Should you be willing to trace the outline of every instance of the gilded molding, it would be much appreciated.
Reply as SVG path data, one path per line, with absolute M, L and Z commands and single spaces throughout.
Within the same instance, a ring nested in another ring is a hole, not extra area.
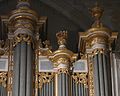
M 15 29 L 19 28 L 24 29 L 25 29 L 25 28 L 30 30 L 34 30 L 33 22 L 32 22 L 29 20 L 23 19 L 19 19 L 21 20 L 17 20 L 15 25 Z
M 14 64 L 13 57 L 13 39 L 11 39 L 13 38 L 9 39 L 9 44 L 8 57 L 8 73 L 7 77 L 8 75 L 7 84 L 7 95 L 12 96 L 12 92 L 13 78 L 14 74 L 13 73 L 13 68 Z
M 34 86 L 35 84 L 34 89 L 35 96 L 38 96 L 39 83 L 39 71 L 38 73 L 39 70 L 38 65 L 39 61 L 39 57 L 36 50 L 35 51 L 35 61 L 33 66 L 35 66 L 35 72 L 34 75 L 35 73 L 34 77 L 36 79 L 34 79 L 35 81 Z
M 24 19 L 36 22 L 38 18 L 37 13 L 29 8 L 27 7 L 19 7 L 19 8 L 13 11 L 12 11 L 11 15 L 9 19 L 10 24 L 12 24 L 12 25 L 16 23 L 18 20 L 23 20 L 21 19 L 25 20 Z
M 8 76 L 9 78 L 13 77 L 13 71 L 12 70 L 8 72 Z
M 7 91 L 11 93 L 12 89 L 12 84 L 8 84 L 7 87 Z M 11 94 L 11 96 L 12 96 L 12 95 Z
M 88 80 L 89 94 L 90 96 L 94 96 L 94 90 L 93 77 L 93 68 L 92 55 L 88 55 L 88 70 L 89 68 L 88 75 Z
M 73 53 L 73 52 L 68 50 L 65 48 L 63 49 L 59 49 L 51 54 L 51 56 L 49 56 L 49 58 L 53 63 L 55 68 L 59 66 L 57 65 L 63 64 L 67 65 L 69 67 L 71 62 L 74 62 L 76 60 L 77 56 L 77 55 Z

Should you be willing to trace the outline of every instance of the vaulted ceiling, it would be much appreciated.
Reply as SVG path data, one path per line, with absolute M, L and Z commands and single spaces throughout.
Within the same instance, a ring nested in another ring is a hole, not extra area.
M 78 36 L 78 32 L 82 31 L 86 31 L 90 27 L 93 22 L 93 19 L 89 13 L 89 8 L 93 7 L 96 1 L 97 0 L 29 0 L 31 5 L 31 8 L 35 10 L 41 16 L 47 16 L 48 18 L 47 34 L 46 37 L 50 40 L 53 47 L 53 49 L 57 49 L 56 37 L 55 36 L 56 32 L 63 30 L 68 30 L 68 43 L 67 45 L 71 50 L 76 52 L 77 50 Z M 103 7 L 105 11 L 102 19 L 103 23 L 113 31 L 120 31 L 120 17 L 120 9 L 119 11 L 120 5 L 120 0 L 99 0 L 99 4 Z M 0 0 L 0 15 L 7 15 L 14 9 L 15 9 L 17 2 L 17 0 Z

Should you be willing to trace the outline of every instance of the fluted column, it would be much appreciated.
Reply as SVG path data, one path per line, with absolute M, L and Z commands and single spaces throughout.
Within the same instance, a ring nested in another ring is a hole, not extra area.
M 4 87 L 0 85 L 0 96 L 7 96 L 7 91 L 5 87 L 4 89 Z
M 112 84 L 111 79 L 111 71 L 110 73 L 111 68 L 110 61 L 109 63 L 110 59 L 109 56 L 106 55 L 110 55 L 102 52 L 99 52 L 97 53 L 93 56 L 93 60 L 94 64 L 93 62 L 94 66 L 93 64 L 94 68 L 93 66 L 94 70 L 94 73 L 93 71 L 94 75 L 94 85 L 95 89 L 94 87 L 95 93 L 95 95 L 100 96 L 112 96 L 112 91 L 111 88 L 112 88 L 111 84 L 112 86 L 111 82 Z
M 27 78 L 26 85 L 27 83 L 26 88 L 26 96 L 33 96 L 31 95 L 33 90 L 32 91 L 33 85 L 33 49 L 31 48 L 31 44 L 28 44 L 27 47 L 27 64 L 26 68 L 27 66 L 26 70 L 27 76 L 26 75 Z
M 21 49 L 20 47 L 21 52 L 20 59 L 20 77 L 19 78 L 20 80 L 19 85 L 20 83 L 19 92 L 19 96 L 26 96 L 26 84 L 27 76 L 26 78 L 27 74 L 26 76 L 27 64 L 27 52 L 26 48 L 27 50 L 26 42 L 22 41 L 21 44 Z
M 69 76 L 70 76 L 68 72 L 68 70 L 63 68 L 64 69 L 60 69 L 58 73 L 55 74 L 55 96 L 70 96 L 70 89 L 69 91 L 70 88 L 70 84 L 69 86 L 70 82 Z
M 22 44 L 18 43 L 14 50 L 14 65 L 15 63 L 14 68 L 13 75 L 14 73 L 13 84 L 13 96 L 19 96 L 19 92 L 20 82 L 20 77 L 19 79 L 20 73 L 20 60 L 21 52 L 20 47 L 21 49 L 21 45 Z
M 119 85 L 120 85 L 119 82 L 120 81 L 119 76 L 119 67 L 120 69 L 119 65 L 120 63 L 119 54 L 118 56 L 119 52 L 118 54 L 112 53 L 111 52 L 111 56 L 112 60 L 111 58 L 112 65 L 111 63 L 112 72 L 111 70 L 112 76 L 112 87 L 113 85 L 112 90 L 113 90 L 112 93 L 113 91 L 113 96 L 119 96 L 120 91 L 118 90 L 120 90 Z
M 16 45 L 14 55 L 15 59 L 14 60 L 15 65 L 14 66 L 14 71 L 13 75 L 14 73 L 13 86 L 13 96 L 32 96 L 32 90 L 33 92 L 32 87 L 33 89 L 32 84 L 33 86 L 32 82 L 33 78 L 32 66 L 33 62 L 32 64 L 33 60 L 32 51 L 31 45 L 28 44 L 24 41 L 22 41 Z
M 70 82 L 69 77 L 68 70 L 61 69 L 61 73 L 60 71 L 57 76 L 59 76 L 55 78 L 58 78 L 57 83 L 58 81 L 57 88 L 58 94 L 57 92 L 58 96 L 69 96 L 70 94 L 69 95 L 70 90 L 69 89 L 70 85 L 69 87 Z

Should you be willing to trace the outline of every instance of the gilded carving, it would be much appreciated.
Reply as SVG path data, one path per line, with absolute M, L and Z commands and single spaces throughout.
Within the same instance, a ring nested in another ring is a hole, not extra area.
M 7 84 L 7 91 L 10 92 L 12 91 L 12 84 Z
M 66 43 L 67 35 L 67 31 L 61 31 L 57 33 L 56 36 L 58 40 L 58 44 L 61 45 L 67 44 Z
M 13 71 L 12 70 L 8 72 L 8 76 L 9 78 L 13 77 Z
M 5 72 L 0 72 L 0 85 L 5 86 L 3 87 L 7 87 L 7 73 Z
M 43 72 L 39 73 L 38 79 L 39 77 L 38 81 L 39 85 L 39 88 L 42 88 L 43 83 L 49 83 L 52 79 L 53 81 L 54 75 L 54 73 L 46 72 Z
M 36 28 L 40 25 L 42 25 L 41 23 L 45 22 L 46 19 L 40 22 L 38 17 L 36 13 L 27 6 L 23 6 L 26 5 L 21 3 L 25 2 L 28 3 L 28 0 L 19 0 L 18 8 L 12 12 L 10 17 L 9 18 L 8 23 L 9 27 L 13 26 L 11 27 L 9 31 L 14 34 L 13 35 L 13 41 L 10 42 L 12 43 L 7 44 L 11 47 L 13 42 L 15 47 L 18 43 L 24 42 L 23 41 L 27 43 L 27 44 L 31 44 L 35 45 L 35 83 L 34 81 L 35 86 L 35 90 L 37 90 L 42 87 L 43 84 L 48 83 L 53 80 L 54 77 L 56 81 L 55 88 L 55 90 L 57 94 L 58 82 L 58 74 L 63 73 L 67 74 L 73 78 L 76 83 L 80 83 L 83 84 L 89 88 L 89 96 L 94 96 L 93 73 L 93 67 L 92 56 L 93 56 L 99 53 L 104 53 L 107 51 L 108 45 L 111 41 L 110 38 L 112 37 L 112 33 L 108 28 L 104 27 L 100 20 L 102 15 L 103 11 L 97 4 L 91 11 L 92 15 L 95 19 L 95 21 L 91 28 L 82 34 L 81 36 L 83 36 L 81 40 L 82 44 L 80 46 L 81 48 L 80 53 L 81 59 L 88 59 L 88 73 L 81 72 L 79 73 L 74 73 L 72 72 L 74 71 L 69 69 L 74 66 L 72 65 L 77 59 L 77 55 L 75 54 L 71 51 L 66 48 L 67 31 L 61 31 L 56 34 L 58 41 L 59 49 L 53 52 L 52 52 L 49 40 L 42 43 L 39 36 L 34 37 L 34 35 L 39 35 L 39 28 Z M 12 90 L 12 86 L 13 70 L 14 62 L 12 61 L 13 57 L 13 52 L 12 54 L 13 49 L 10 48 L 9 53 L 9 68 L 7 73 L 5 72 L 0 72 L 0 84 L 5 87 L 7 87 L 8 93 L 13 91 Z M 47 56 L 53 63 L 55 69 L 56 67 L 57 71 L 58 72 L 38 72 L 38 68 L 39 58 L 42 54 L 42 56 Z M 7 51 L 4 49 L 8 48 L 6 47 L 7 43 L 4 41 L 0 40 L 0 56 L 4 54 Z M 101 44 L 106 46 L 99 47 L 97 46 Z M 88 54 L 90 53 L 85 50 L 87 50 L 90 49 L 91 54 Z M 44 44 L 46 48 L 43 48 L 42 44 Z M 96 46 L 95 47 L 95 48 L 92 47 Z M 21 6 L 19 5 L 22 4 Z M 35 31 L 37 30 L 38 32 Z
M 73 73 L 72 77 L 75 81 L 77 83 L 81 83 L 87 86 L 88 82 L 88 77 L 87 79 L 88 75 L 89 74 L 81 72 L 79 73 Z
M 91 60 L 92 56 L 90 55 L 88 55 L 88 64 L 89 68 L 88 77 L 88 82 L 89 90 L 89 94 L 90 96 L 94 96 L 94 91 L 93 78 L 93 74 L 94 76 L 93 71 L 93 67 L 92 58 Z
M 8 42 L 10 42 L 8 40 L 4 41 L 5 40 L 0 40 L 0 56 L 4 55 L 8 50 L 8 46 L 9 46 Z
M 69 72 L 68 68 L 61 68 L 59 69 L 58 70 L 58 74 L 63 73 L 69 74 Z
M 60 63 L 61 64 L 66 65 L 67 69 L 68 68 L 72 65 L 69 65 L 77 59 L 77 55 L 75 54 L 71 51 L 67 49 L 65 45 L 66 43 L 67 35 L 67 31 L 61 31 L 57 33 L 56 36 L 58 40 L 59 47 L 58 50 L 54 51 L 49 57 L 49 59 L 53 62 L 54 66 L 54 68 L 59 68 Z
M 94 49 L 92 53 L 93 53 L 93 56 L 100 53 L 105 53 L 109 50 L 106 50 L 102 48 L 103 49 Z
M 14 31 L 14 46 L 18 43 L 22 41 L 28 42 L 26 43 L 29 44 L 33 43 L 32 40 L 34 32 L 34 28 L 36 25 L 37 20 L 38 22 L 38 17 L 35 11 L 31 10 L 27 5 L 29 5 L 29 3 L 25 3 L 24 2 L 26 1 L 27 2 L 27 0 L 19 0 L 21 1 L 19 2 L 18 3 L 18 8 L 16 10 L 12 11 L 11 16 L 9 18 L 8 23 L 9 21 L 9 26 L 13 26 L 12 31 L 13 33 Z M 24 3 L 23 5 L 22 3 Z
M 14 37 L 14 46 L 16 46 L 16 44 L 17 44 L 22 41 L 28 42 L 26 43 L 29 44 L 32 42 L 32 37 L 30 35 L 24 34 L 18 34 L 18 35 Z

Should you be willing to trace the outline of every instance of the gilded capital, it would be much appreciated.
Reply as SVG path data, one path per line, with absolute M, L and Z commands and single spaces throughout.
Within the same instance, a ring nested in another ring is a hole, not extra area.
M 24 41 L 28 43 L 29 44 L 31 43 L 34 33 L 33 33 L 35 29 L 36 24 L 37 24 L 36 22 L 38 21 L 38 17 L 36 12 L 30 9 L 30 3 L 29 5 L 28 0 L 19 0 L 18 3 L 16 10 L 14 10 L 12 11 L 10 16 L 9 17 L 9 21 L 8 19 L 9 26 L 12 26 L 13 27 L 11 32 L 13 32 L 14 36 L 15 45 L 16 44 L 19 42 Z
M 102 49 L 106 49 L 108 45 L 109 39 L 111 37 L 111 33 L 112 33 L 110 29 L 106 27 L 105 28 L 101 22 L 101 18 L 103 13 L 103 9 L 97 4 L 96 3 L 95 8 L 94 6 L 91 10 L 91 13 L 95 20 L 91 28 L 89 30 L 88 29 L 86 33 L 87 37 L 86 39 L 87 45 L 88 46 L 93 49 L 97 49 L 95 48 Z

